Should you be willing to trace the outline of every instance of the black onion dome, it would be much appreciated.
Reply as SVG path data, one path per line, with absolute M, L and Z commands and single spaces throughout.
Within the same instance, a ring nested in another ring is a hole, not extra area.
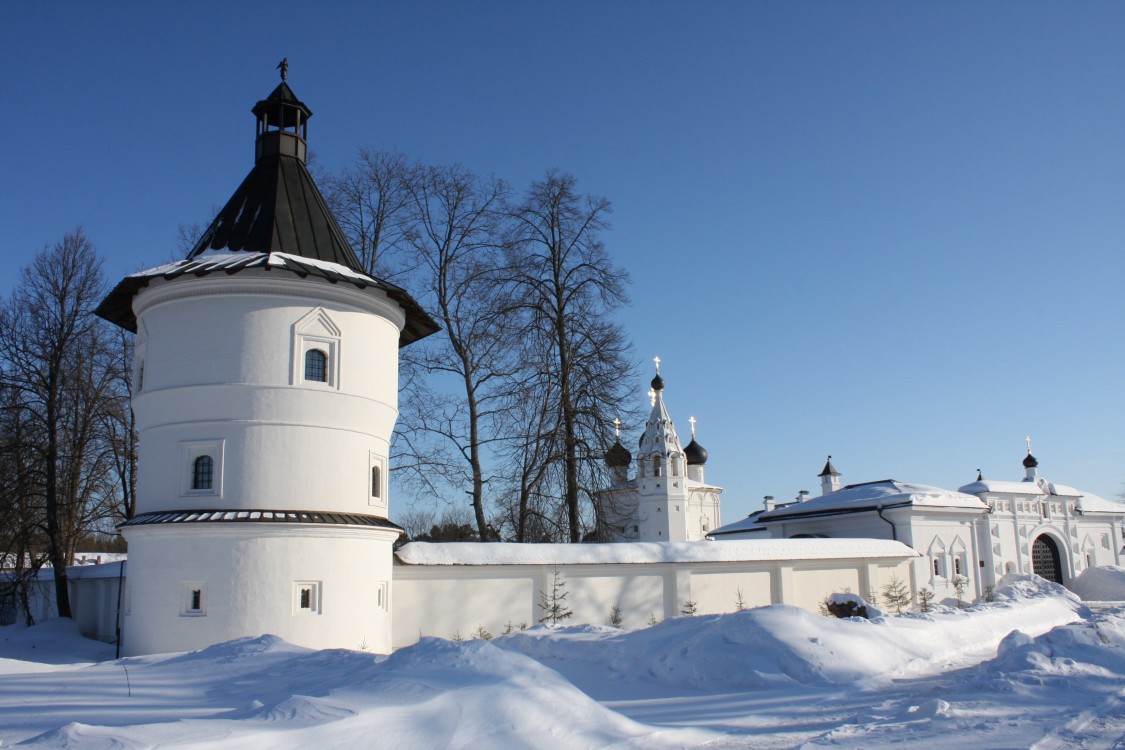
M 607 452 L 605 456 L 606 465 L 612 468 L 624 467 L 629 465 L 632 460 L 631 454 L 621 443 L 618 438 Z
M 662 377 L 657 373 L 651 382 L 651 388 L 656 391 L 662 391 L 664 387 L 664 381 Z
M 690 443 L 684 448 L 684 452 L 688 465 L 703 465 L 706 463 L 708 456 L 706 449 L 699 445 L 693 437 Z
M 1029 452 L 1025 458 L 1022 463 L 1025 468 L 1035 468 L 1038 466 L 1038 462 L 1036 458 Z

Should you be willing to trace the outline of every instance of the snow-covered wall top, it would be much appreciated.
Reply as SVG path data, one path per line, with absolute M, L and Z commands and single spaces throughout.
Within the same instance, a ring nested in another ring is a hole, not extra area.
M 820 497 L 803 502 L 790 504 L 759 516 L 759 523 L 772 520 L 816 513 L 868 510 L 903 505 L 918 507 L 946 507 L 987 510 L 988 506 L 976 496 L 962 492 L 956 492 L 932 486 L 887 480 L 856 485 L 852 485 Z
M 815 539 L 776 539 L 727 541 L 611 543 L 589 544 L 449 543 L 414 542 L 403 546 L 396 553 L 399 562 L 410 565 L 546 565 L 732 562 L 810 559 L 903 558 L 919 556 L 914 550 L 902 543 L 888 540 L 819 538 Z

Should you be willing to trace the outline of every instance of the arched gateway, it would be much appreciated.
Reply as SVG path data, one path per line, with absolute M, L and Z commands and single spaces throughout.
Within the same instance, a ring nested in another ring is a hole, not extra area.
M 1049 581 L 1059 583 L 1063 582 L 1061 561 L 1059 549 L 1055 541 L 1044 533 L 1034 540 L 1032 548 L 1033 573 Z

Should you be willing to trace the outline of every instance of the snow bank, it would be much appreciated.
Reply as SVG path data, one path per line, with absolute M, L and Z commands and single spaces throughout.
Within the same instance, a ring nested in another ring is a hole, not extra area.
M 1113 566 L 1101 566 L 1088 568 L 1069 582 L 1068 588 L 1075 593 L 1084 601 L 1125 601 L 1125 567 Z
M 437 543 L 415 542 L 404 545 L 395 553 L 401 563 L 416 565 L 544 565 L 718 562 L 917 557 L 918 553 L 902 543 L 888 540 L 822 538 L 818 539 L 781 539 L 648 543 L 554 544 L 485 543 Z
M 54 668 L 76 668 L 115 657 L 115 646 L 82 637 L 76 622 L 67 618 L 54 618 L 30 627 L 20 624 L 0 627 L 0 673 L 36 671 L 50 671 Z
M 872 620 L 826 618 L 783 604 L 728 614 L 672 619 L 648 629 L 623 633 L 613 629 L 569 628 L 558 631 L 536 628 L 497 639 L 498 645 L 545 661 L 566 675 L 600 668 L 608 681 L 630 672 L 656 682 L 714 692 L 786 684 L 822 685 L 876 678 L 881 681 L 936 672 L 952 659 L 990 657 L 1003 638 L 1018 628 L 1035 635 L 1076 619 L 1086 610 L 1071 592 L 1031 576 L 1008 579 L 997 592 L 997 601 L 964 610 L 940 608 L 932 614 L 877 618 Z

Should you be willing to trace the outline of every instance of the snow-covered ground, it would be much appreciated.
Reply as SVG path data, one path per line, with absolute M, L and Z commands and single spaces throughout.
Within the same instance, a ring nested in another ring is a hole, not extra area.
M 736 748 L 899 747 L 922 748 L 1125 748 L 1125 603 L 1085 606 L 1075 595 L 1038 579 L 1020 578 L 1001 588 L 994 603 L 872 620 L 834 620 L 784 605 L 722 615 L 677 618 L 643 630 L 627 632 L 603 626 L 541 627 L 485 641 L 452 642 L 430 638 L 387 657 L 346 650 L 310 651 L 269 636 L 233 641 L 197 652 L 112 660 L 113 647 L 82 639 L 68 621 L 0 629 L 0 747 L 122 749 L 155 747 L 230 748 Z

